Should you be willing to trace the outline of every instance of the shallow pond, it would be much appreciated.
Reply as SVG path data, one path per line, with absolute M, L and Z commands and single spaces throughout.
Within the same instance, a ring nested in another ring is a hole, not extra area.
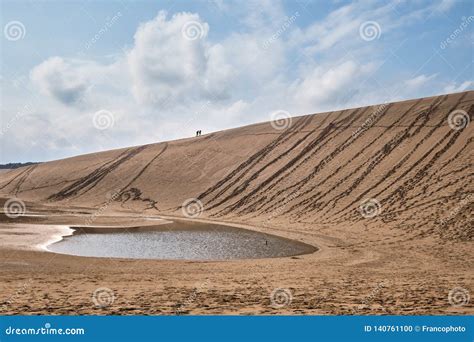
M 150 227 L 131 228 L 123 229 L 105 228 L 77 227 L 73 235 L 49 246 L 48 250 L 59 253 L 82 256 L 145 259 L 215 260 L 264 258 L 292 256 L 316 252 L 317 248 L 301 242 L 248 230 L 221 225 L 181 222 L 172 222 L 174 223 Z

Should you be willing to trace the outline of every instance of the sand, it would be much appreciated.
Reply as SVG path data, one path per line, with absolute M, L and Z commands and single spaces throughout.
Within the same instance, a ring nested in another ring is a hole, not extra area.
M 26 213 L 39 215 L 9 219 L 0 214 L 0 257 L 2 268 L 0 276 L 0 313 L 13 314 L 330 314 L 474 314 L 472 301 L 453 302 L 451 293 L 470 294 L 473 288 L 473 183 L 472 164 L 473 124 L 457 130 L 448 125 L 448 115 L 455 110 L 463 110 L 472 122 L 474 95 L 473 91 L 462 93 L 293 118 L 289 129 L 277 130 L 268 122 L 186 139 L 85 155 L 12 170 L 0 175 L 0 197 L 24 200 Z M 301 241 L 320 248 L 316 253 L 287 258 L 209 262 L 109 259 L 68 256 L 47 252 L 43 245 L 69 232 L 68 226 L 89 224 L 127 226 L 157 223 L 145 217 L 170 220 L 183 217 L 183 202 L 192 198 L 198 199 L 204 208 L 196 220 L 230 224 Z M 114 292 L 113 304 L 98 308 L 91 298 L 95 290 L 104 287 Z M 271 296 L 277 290 L 287 295 L 283 305 L 276 305 Z M 376 216 L 368 207 L 362 216 L 359 206 L 369 199 L 375 204 Z

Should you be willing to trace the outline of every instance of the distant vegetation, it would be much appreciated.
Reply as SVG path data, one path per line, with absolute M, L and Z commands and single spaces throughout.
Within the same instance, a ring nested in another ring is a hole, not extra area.
M 28 162 L 24 163 L 16 163 L 0 164 L 0 169 L 13 169 L 20 168 L 20 167 L 32 165 L 39 164 L 38 162 Z

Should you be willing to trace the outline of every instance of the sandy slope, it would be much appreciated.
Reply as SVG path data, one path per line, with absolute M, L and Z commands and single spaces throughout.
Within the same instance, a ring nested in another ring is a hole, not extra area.
M 202 202 L 204 210 L 198 219 L 234 223 L 307 242 L 322 248 L 316 253 L 295 258 L 225 262 L 122 261 L 63 256 L 37 251 L 23 251 L 10 245 L 0 250 L 5 270 L 1 275 L 0 291 L 14 297 L 16 304 L 3 305 L 4 312 L 42 312 L 65 313 L 111 312 L 118 313 L 172 313 L 177 304 L 186 302 L 184 312 L 207 313 L 473 313 L 472 304 L 455 307 L 448 304 L 448 292 L 457 286 L 473 292 L 474 233 L 472 208 L 473 178 L 472 167 L 473 123 L 458 131 L 448 126 L 448 115 L 455 110 L 464 110 L 472 122 L 474 95 L 473 91 L 462 93 L 293 118 L 289 129 L 277 130 L 268 122 L 187 139 L 85 155 L 26 167 L 0 174 L 0 196 L 22 198 L 27 204 L 27 211 L 73 211 L 78 215 L 60 223 L 79 224 L 99 209 L 101 216 L 116 214 L 138 215 L 183 216 L 182 205 L 186 199 L 195 198 Z M 112 307 L 97 310 L 90 300 L 91 291 L 100 286 L 111 287 L 118 295 Z M 288 288 L 294 296 L 291 304 L 277 309 L 270 305 L 270 293 L 276 288 Z M 372 218 L 361 216 L 360 206 L 367 198 L 380 204 L 379 214 Z M 2 224 L 1 234 L 16 234 L 19 242 L 29 233 L 12 224 Z M 51 218 L 26 221 L 42 224 L 59 222 Z M 7 221 L 20 224 L 26 218 Z

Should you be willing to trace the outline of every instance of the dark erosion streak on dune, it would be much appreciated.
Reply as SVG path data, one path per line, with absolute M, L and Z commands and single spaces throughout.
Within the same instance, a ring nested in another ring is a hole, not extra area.
M 0 190 L 5 188 L 18 178 L 19 178 L 18 182 L 15 184 L 14 189 L 12 192 L 16 195 L 19 191 L 21 186 L 31 173 L 37 166 L 38 165 L 33 165 L 27 167 L 19 173 L 9 181 L 4 184 L 5 185 L 0 186 Z
M 349 127 L 363 114 L 369 109 L 368 108 L 360 108 L 349 114 L 343 119 L 336 122 L 332 122 L 295 157 L 277 171 L 277 177 L 271 177 L 255 189 L 260 192 L 267 192 L 278 186 L 280 181 L 287 177 L 291 173 L 296 171 L 302 166 L 306 166 L 311 158 L 317 155 L 317 153 L 322 151 L 328 146 L 339 136 Z M 301 180 L 287 188 L 285 191 L 295 187 L 296 189 L 285 195 L 282 200 L 277 199 L 277 195 L 269 199 L 265 197 L 266 201 L 260 201 L 240 210 L 241 213 L 249 213 L 259 209 L 254 206 L 260 203 L 260 208 L 268 203 L 272 203 L 277 206 L 285 201 L 286 198 L 290 198 L 303 186 L 311 179 L 326 165 L 328 160 L 331 159 L 341 151 L 337 149 L 332 152 L 334 156 L 330 156 L 320 161 L 309 175 L 305 177 Z M 229 209 L 233 209 L 231 206 Z
M 443 190 L 443 186 L 432 189 L 440 179 L 434 180 L 437 173 L 465 153 L 472 142 L 472 137 L 457 151 L 437 169 L 433 169 L 462 135 L 462 130 L 450 129 L 443 133 L 437 131 L 447 126 L 447 116 L 465 102 L 466 92 L 444 109 L 445 115 L 438 116 L 439 120 L 433 124 L 428 124 L 449 96 L 445 95 L 434 98 L 427 108 L 418 109 L 424 99 L 414 101 L 388 125 L 377 125 L 392 110 L 398 110 L 391 104 L 387 105 L 366 128 L 354 135 L 341 139 L 350 127 L 372 107 L 358 108 L 340 120 L 344 110 L 327 125 L 323 126 L 328 116 L 314 129 L 303 135 L 304 129 L 310 121 L 306 122 L 301 117 L 297 123 L 239 165 L 226 176 L 199 195 L 198 199 L 205 201 L 205 207 L 211 217 L 224 217 L 228 215 L 248 215 L 256 217 L 282 209 L 278 214 L 298 220 L 317 210 L 322 223 L 335 223 L 347 221 L 360 221 L 364 219 L 357 210 L 359 202 L 367 196 L 379 198 L 386 212 L 379 218 L 386 223 L 394 220 L 397 209 L 420 206 L 421 197 L 430 189 L 429 195 L 433 196 Z M 465 173 L 470 168 L 465 166 L 456 171 L 464 176 L 450 182 L 445 186 L 453 186 L 460 183 L 450 198 L 464 198 L 470 194 L 469 187 L 472 183 L 472 173 Z M 385 174 L 360 192 L 361 186 L 373 173 L 375 169 L 392 158 L 391 152 L 402 150 L 406 145 L 413 146 L 390 167 L 385 169 Z M 298 171 L 316 156 L 320 157 L 315 166 L 301 178 L 292 183 L 290 174 Z M 362 138 L 371 138 L 366 144 L 360 145 L 362 149 L 354 150 L 351 159 L 338 160 L 339 156 Z M 436 132 L 440 138 L 425 150 L 419 150 Z M 422 193 L 407 198 L 406 194 L 418 186 L 424 188 Z M 332 187 L 322 192 L 317 189 L 330 180 L 337 181 Z M 264 170 L 283 161 L 274 172 L 264 178 Z M 287 143 L 288 148 L 277 154 L 277 148 L 282 143 Z M 443 196 L 431 201 L 433 207 L 447 196 Z M 320 172 L 326 168 L 333 170 L 321 177 Z M 418 228 L 429 223 L 426 219 L 418 223 Z M 470 119 L 473 115 L 472 104 L 467 111 Z M 377 144 L 384 143 L 377 149 L 366 149 Z M 376 136 L 372 128 L 383 129 Z M 408 124 L 402 124 L 403 120 L 408 120 Z M 353 194 L 357 188 L 358 194 Z M 339 205 L 344 198 L 344 204 Z
M 455 129 L 448 124 L 448 115 L 454 111 L 460 111 L 472 121 L 474 91 L 461 93 L 297 117 L 287 129 L 277 130 L 269 123 L 253 125 L 190 139 L 98 153 L 90 157 L 72 158 L 61 164 L 50 162 L 20 168 L 1 174 L 0 192 L 11 195 L 58 202 L 65 200 L 87 206 L 106 203 L 139 212 L 150 209 L 174 215 L 181 214 L 182 203 L 188 198 L 196 198 L 203 203 L 204 216 L 211 219 L 258 223 L 276 218 L 285 222 L 329 226 L 359 223 L 365 226 L 386 225 L 419 235 L 436 232 L 456 238 L 471 239 L 474 235 L 468 202 L 466 211 L 456 209 L 457 203 L 465 203 L 473 192 L 472 151 L 472 123 L 461 129 Z M 367 199 L 375 199 L 383 209 L 376 217 L 368 220 L 360 214 L 360 204 Z M 116 189 L 116 193 L 104 202 L 104 194 Z M 235 153 L 240 147 L 246 154 Z M 163 205 L 158 209 L 158 199 Z
M 163 149 L 159 152 L 138 172 L 126 185 L 122 187 L 117 195 L 116 200 L 123 203 L 122 205 L 130 200 L 140 200 L 143 202 L 148 203 L 148 207 L 145 209 L 152 209 L 159 210 L 158 206 L 157 208 L 158 201 L 150 198 L 142 198 L 142 191 L 137 188 L 129 188 L 148 168 L 152 163 L 166 151 L 168 147 L 168 143 L 164 143 Z
M 257 192 L 260 188 L 264 186 L 277 177 L 289 167 L 280 168 L 280 169 L 264 182 L 266 184 L 260 184 L 257 189 L 252 191 L 251 194 L 243 198 L 235 204 L 231 206 L 225 208 L 220 212 L 216 214 L 216 216 L 222 212 L 232 210 L 233 208 L 237 208 L 240 204 L 245 202 L 248 198 Z M 229 196 L 220 201 L 220 205 L 221 204 L 227 201 L 241 192 L 246 189 L 251 181 L 256 178 L 257 174 L 255 172 L 249 179 L 245 181 L 243 185 L 236 190 Z M 313 133 L 310 132 L 297 142 L 293 144 L 291 148 L 270 162 L 272 164 L 285 155 L 292 151 L 292 150 L 309 136 Z M 296 125 L 290 129 L 287 129 L 284 134 L 281 134 L 277 140 L 283 136 L 285 137 L 287 136 L 292 137 L 300 129 Z M 257 153 L 264 151 L 268 154 L 273 151 L 274 147 L 279 144 L 272 143 Z M 330 126 L 327 126 L 320 134 L 319 136 L 325 136 L 329 131 Z M 312 145 L 308 145 L 304 147 L 303 151 L 311 149 Z M 247 174 L 254 165 L 250 165 L 246 171 Z M 197 198 L 204 198 L 203 193 Z M 289 163 L 294 163 L 296 159 L 295 158 Z M 234 183 L 240 180 L 240 176 Z M 338 118 L 343 112 L 343 111 L 339 113 Z M 289 132 L 291 132 L 294 134 L 289 135 Z M 224 180 L 230 177 L 228 175 Z M 218 197 L 219 196 L 215 196 L 214 199 Z M 263 169 L 270 164 L 266 165 Z M 313 140 L 313 145 L 315 142 Z M 208 209 L 212 209 L 212 207 Z
M 227 214 L 232 211 L 237 210 L 244 212 L 241 207 L 248 204 L 255 198 L 257 193 L 274 188 L 278 183 L 278 178 L 284 177 L 284 175 L 307 162 L 309 158 L 322 148 L 326 144 L 331 140 L 330 136 L 336 132 L 335 137 L 341 133 L 336 129 L 338 125 L 347 123 L 352 116 L 353 115 L 349 115 L 336 123 L 332 122 L 323 129 L 312 141 L 305 145 L 301 152 L 287 162 L 284 166 L 280 168 L 264 181 L 257 185 L 255 189 L 235 203 L 226 207 L 215 215 L 216 216 Z M 242 191 L 242 187 L 231 196 L 227 197 L 225 200 L 229 199 Z M 245 182 L 246 185 L 256 178 L 256 173 L 255 175 Z M 313 132 L 310 132 L 304 136 L 302 140 L 306 140 Z M 336 120 L 345 112 L 343 111 L 334 119 Z M 257 201 L 261 202 L 266 197 L 264 196 Z M 291 149 L 284 153 L 290 152 L 295 147 L 296 143 Z M 249 208 L 246 212 L 253 211 L 253 207 Z M 353 119 L 349 124 L 355 121 L 356 116 L 355 114 Z M 318 128 L 322 126 L 325 123 L 323 121 Z M 298 127 L 294 127 L 290 130 L 293 131 Z M 276 158 L 280 159 L 282 155 Z M 357 109 L 354 114 L 360 109 Z
M 227 176 L 216 184 L 198 196 L 199 200 L 203 199 L 215 191 L 220 190 L 217 194 L 208 201 L 210 203 L 218 199 L 220 195 L 221 195 L 231 187 L 241 180 L 241 178 L 249 172 L 251 168 L 257 164 L 267 155 L 280 144 L 288 140 L 300 126 L 304 127 L 311 121 L 311 117 L 306 117 L 302 119 L 299 119 L 291 131 L 290 130 L 286 130 L 273 141 L 262 149 L 257 152 L 241 164 Z M 234 180 L 230 179 L 234 178 Z M 219 188 L 223 187 L 223 189 Z
M 165 145 L 162 150 L 153 157 L 137 174 L 137 175 L 130 180 L 120 191 L 120 192 L 124 191 L 139 178 L 154 161 L 165 152 L 168 147 L 168 144 L 166 143 L 163 144 Z
M 56 193 L 48 197 L 48 200 L 53 201 L 60 201 L 75 196 L 82 195 L 95 187 L 101 180 L 118 167 L 148 147 L 146 145 L 135 148 L 126 150 L 115 159 L 106 163 L 67 187 Z

